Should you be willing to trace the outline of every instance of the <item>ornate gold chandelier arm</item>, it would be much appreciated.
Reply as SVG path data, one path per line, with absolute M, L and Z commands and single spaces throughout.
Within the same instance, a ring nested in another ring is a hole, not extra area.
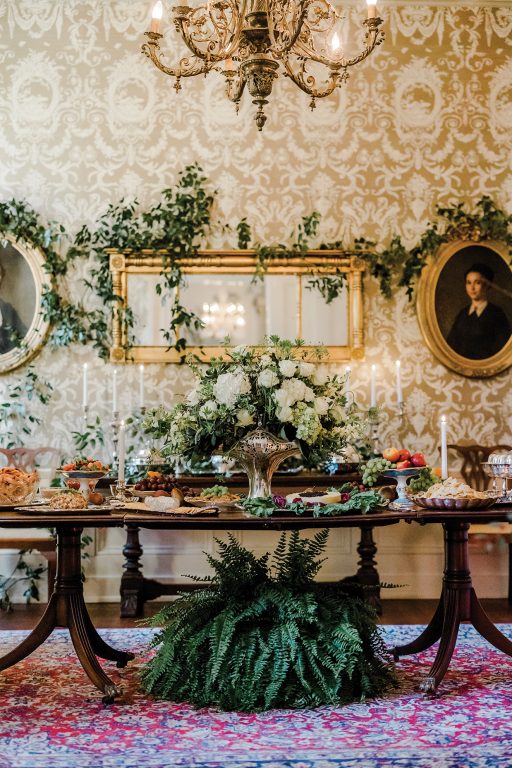
M 174 13 L 174 24 L 182 39 L 193 55 L 208 62 L 218 62 L 229 58 L 237 50 L 239 43 L 246 11 L 247 0 L 242 0 L 239 7 L 236 0 L 213 0 L 209 3 L 194 9 L 187 6 L 178 6 L 172 9 Z M 230 13 L 225 12 L 229 9 Z
M 306 58 L 337 70 L 344 70 L 362 61 L 370 55 L 374 49 L 384 41 L 385 35 L 383 31 L 379 31 L 379 28 L 382 23 L 382 19 L 375 17 L 363 21 L 363 24 L 368 27 L 365 37 L 366 44 L 362 52 L 351 58 L 338 58 L 325 56 L 320 54 L 311 47 L 306 44 L 304 40 L 299 38 L 293 48 L 292 52 L 298 56 Z
M 212 64 L 201 59 L 186 57 L 182 58 L 177 67 L 167 67 L 161 60 L 157 54 L 160 49 L 159 40 L 163 36 L 159 33 L 150 31 L 145 33 L 148 38 L 147 42 L 143 44 L 142 51 L 153 63 L 159 70 L 170 76 L 177 78 L 178 82 L 181 77 L 194 76 L 200 74 L 205 74 L 212 68 Z M 180 90 L 178 83 L 175 90 Z
M 329 76 L 325 84 L 321 87 L 317 86 L 317 80 L 315 76 L 306 72 L 306 66 L 307 62 L 302 61 L 298 71 L 294 71 L 288 56 L 283 58 L 283 64 L 285 68 L 287 76 L 304 92 L 313 97 L 310 108 L 314 108 L 314 100 L 318 98 L 322 98 L 330 95 L 340 83 L 347 79 L 348 75 L 344 71 L 341 75 L 339 71 L 331 69 Z
M 278 58 L 290 51 L 295 44 L 301 32 L 302 28 L 311 0 L 299 0 L 299 4 L 294 0 L 267 0 L 267 4 L 268 32 L 271 43 L 271 49 L 273 54 Z M 288 21 L 286 15 L 292 16 Z

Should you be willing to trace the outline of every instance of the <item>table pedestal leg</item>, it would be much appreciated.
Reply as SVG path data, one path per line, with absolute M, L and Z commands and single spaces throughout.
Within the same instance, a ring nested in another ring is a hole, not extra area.
M 128 661 L 135 656 L 131 653 L 118 651 L 107 644 L 96 631 L 88 614 L 83 595 L 83 587 L 81 575 L 81 551 L 80 544 L 82 528 L 61 529 L 57 528 L 57 573 L 54 591 L 43 615 L 34 629 L 19 646 L 0 658 L 0 670 L 4 670 L 25 658 L 44 642 L 56 627 L 68 628 L 78 657 L 88 677 L 104 694 L 103 701 L 108 704 L 121 692 L 103 670 L 96 659 L 96 655 L 117 662 L 117 666 L 125 666 Z
M 442 594 L 434 616 L 430 623 L 417 639 L 405 645 L 393 648 L 395 660 L 404 655 L 423 651 L 440 639 L 439 647 L 434 661 L 428 675 L 420 685 L 421 690 L 432 695 L 442 680 L 447 670 L 454 651 L 460 625 L 463 621 L 469 621 L 479 633 L 499 650 L 512 656 L 512 642 L 495 627 L 480 604 L 472 584 L 468 558 L 468 537 L 469 523 L 453 520 L 443 522 L 445 553 L 445 562 Z

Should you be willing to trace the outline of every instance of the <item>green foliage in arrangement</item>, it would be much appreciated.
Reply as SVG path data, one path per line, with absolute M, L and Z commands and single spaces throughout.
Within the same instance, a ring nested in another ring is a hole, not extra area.
M 282 535 L 272 558 L 268 553 L 259 558 L 241 546 L 230 533 L 228 542 L 218 541 L 219 557 L 207 556 L 214 574 L 205 587 L 181 596 L 149 621 L 154 626 L 164 625 L 151 643 L 158 651 L 142 671 L 144 689 L 160 698 L 186 702 L 198 707 L 218 707 L 223 710 L 256 711 L 274 708 L 303 708 L 357 700 L 381 694 L 395 683 L 393 671 L 385 658 L 385 649 L 374 619 L 374 614 L 357 593 L 345 585 L 328 586 L 314 581 L 322 562 L 320 558 L 325 549 L 328 531 L 322 530 L 311 539 L 301 539 L 298 532 Z

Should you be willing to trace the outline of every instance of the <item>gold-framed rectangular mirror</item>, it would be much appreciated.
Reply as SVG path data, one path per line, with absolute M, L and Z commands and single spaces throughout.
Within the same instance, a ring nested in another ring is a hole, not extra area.
M 178 261 L 186 283 L 178 289 L 180 303 L 203 320 L 203 327 L 198 330 L 186 328 L 187 352 L 194 353 L 206 361 L 224 352 L 223 338 L 229 336 L 233 346 L 241 344 L 258 346 L 266 335 L 275 334 L 288 339 L 302 338 L 307 346 L 324 345 L 332 362 L 341 362 L 364 357 L 362 278 L 364 263 L 355 256 L 339 251 L 321 250 L 309 251 L 306 255 L 270 258 L 256 278 L 258 260 L 254 251 L 206 251 L 199 251 L 195 257 Z M 169 326 L 173 297 L 157 294 L 157 285 L 162 279 L 163 264 L 169 263 L 167 251 L 144 250 L 139 252 L 110 250 L 109 254 L 114 293 L 119 299 L 118 309 L 114 310 L 112 362 L 157 363 L 179 363 L 183 355 L 169 345 L 163 330 Z M 311 282 L 329 276 L 343 277 L 343 288 L 329 304 L 318 288 Z M 118 311 L 124 307 L 133 311 L 132 344 L 128 344 L 123 311 Z

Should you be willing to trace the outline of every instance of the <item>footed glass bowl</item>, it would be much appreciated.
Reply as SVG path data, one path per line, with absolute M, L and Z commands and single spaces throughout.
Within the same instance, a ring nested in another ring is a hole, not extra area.
M 412 468 L 400 469 L 387 469 L 381 474 L 385 477 L 396 479 L 397 483 L 396 488 L 397 498 L 393 503 L 393 507 L 396 508 L 408 509 L 414 506 L 414 501 L 407 496 L 406 489 L 408 480 L 418 475 L 423 467 L 410 467 Z

